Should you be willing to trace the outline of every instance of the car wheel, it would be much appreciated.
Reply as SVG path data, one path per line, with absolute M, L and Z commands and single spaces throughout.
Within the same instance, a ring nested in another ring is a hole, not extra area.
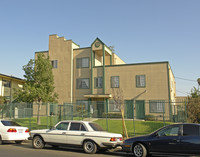
M 89 154 L 93 154 L 96 153 L 97 149 L 97 146 L 94 142 L 90 141 L 85 141 L 83 145 L 83 148 L 85 152 Z
M 15 141 L 16 144 L 20 144 L 24 141 L 22 140 L 20 141 Z
M 4 143 L 3 142 L 1 135 L 0 138 L 0 145 Z
M 134 145 L 133 148 L 133 153 L 135 157 L 146 157 L 147 155 L 147 150 L 144 145 L 140 144 L 142 143 L 138 143 Z
M 32 143 L 33 147 L 37 149 L 41 149 L 44 148 L 45 144 L 43 140 L 40 136 L 35 136 L 33 139 Z

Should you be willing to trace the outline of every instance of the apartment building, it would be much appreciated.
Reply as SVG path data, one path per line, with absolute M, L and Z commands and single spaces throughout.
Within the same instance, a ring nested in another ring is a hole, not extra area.
M 12 102 L 14 100 L 13 96 L 14 92 L 14 89 L 18 89 L 22 88 L 25 81 L 23 79 L 11 76 L 6 75 L 4 74 L 0 74 L 0 96 L 5 97 L 8 102 Z
M 49 50 L 45 51 L 35 52 L 35 57 L 38 53 L 42 53 L 49 57 L 52 63 L 55 86 L 55 90 L 59 95 L 59 104 L 68 103 L 84 103 L 86 109 L 92 112 L 95 111 L 99 118 L 105 112 L 119 112 L 119 107 L 114 100 L 117 97 L 124 101 L 126 119 L 127 118 L 135 117 L 138 119 L 144 119 L 146 115 L 162 115 L 163 113 L 166 115 L 172 116 L 172 111 L 170 102 L 175 101 L 176 93 L 176 85 L 174 76 L 171 68 L 168 62 L 157 62 L 133 64 L 126 64 L 121 58 L 111 51 L 107 45 L 98 38 L 96 38 L 92 44 L 87 47 L 82 48 L 71 40 L 68 40 L 63 37 L 59 37 L 56 35 L 49 35 Z

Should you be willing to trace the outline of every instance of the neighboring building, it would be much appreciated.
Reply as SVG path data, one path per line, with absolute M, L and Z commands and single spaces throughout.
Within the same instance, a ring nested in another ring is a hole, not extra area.
M 8 102 L 12 102 L 14 100 L 13 96 L 14 92 L 14 89 L 18 89 L 22 88 L 25 81 L 23 79 L 15 77 L 2 74 L 0 74 L 0 96 L 1 96 L 5 97 Z
M 39 53 L 43 53 L 49 57 L 52 63 L 55 86 L 55 90 L 59 95 L 59 104 L 68 103 L 84 103 L 87 110 L 97 111 L 96 113 L 100 118 L 105 111 L 114 112 L 119 111 L 119 107 L 113 104 L 113 96 L 119 92 L 125 103 L 126 118 L 132 118 L 133 114 L 138 119 L 144 119 L 146 115 L 161 115 L 164 113 L 170 117 L 172 116 L 172 110 L 170 102 L 175 101 L 176 93 L 176 85 L 174 76 L 171 68 L 168 62 L 157 62 L 133 64 L 127 64 L 114 53 L 98 38 L 92 43 L 90 47 L 81 48 L 71 40 L 67 40 L 63 37 L 59 37 L 56 35 L 49 35 L 49 50 L 47 51 L 36 52 L 35 55 Z

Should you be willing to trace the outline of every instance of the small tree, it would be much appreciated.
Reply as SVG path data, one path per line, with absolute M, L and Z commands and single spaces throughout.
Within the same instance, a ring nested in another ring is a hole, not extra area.
M 41 106 L 43 103 L 56 102 L 58 97 L 57 93 L 54 92 L 54 82 L 52 70 L 52 66 L 50 60 L 43 55 L 45 54 L 38 54 L 37 59 L 35 60 L 31 59 L 28 63 L 27 65 L 23 66 L 23 69 L 25 73 L 24 78 L 25 76 L 25 83 L 22 90 L 20 89 L 15 91 L 15 97 L 17 102 L 24 102 L 33 103 L 33 102 L 37 103 L 38 107 L 37 119 L 37 123 L 40 124 L 40 114 Z
M 118 88 L 117 89 L 113 89 L 112 91 L 113 95 L 113 99 L 114 103 L 116 106 L 116 108 L 119 108 L 122 116 L 122 121 L 123 137 L 129 138 L 128 137 L 127 129 L 126 127 L 124 115 L 124 110 L 125 112 L 124 105 L 123 90 L 122 90 Z
M 193 89 L 191 91 L 191 96 L 188 97 L 188 101 L 187 110 L 188 120 L 193 123 L 200 123 L 200 96 L 198 91 L 194 86 Z

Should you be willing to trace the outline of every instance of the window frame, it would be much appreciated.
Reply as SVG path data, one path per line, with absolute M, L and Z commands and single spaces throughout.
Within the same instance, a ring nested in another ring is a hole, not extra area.
M 94 80 L 94 88 L 103 88 L 103 77 L 95 77 Z M 98 84 L 100 83 L 96 83 L 100 81 L 98 80 L 101 79 L 101 86 L 95 86 Z
M 58 60 L 51 60 L 52 69 L 57 69 L 58 67 Z
M 111 76 L 111 88 L 119 88 L 120 86 L 120 77 L 118 76 Z M 112 82 L 113 78 L 118 78 L 118 86 L 117 87 L 113 86 L 113 83 Z
M 165 113 L 165 100 L 149 100 L 149 113 Z M 156 111 L 152 111 L 152 105 L 151 107 L 152 104 L 150 103 L 156 103 Z M 161 104 L 163 105 L 164 103 L 164 108 L 162 105 L 162 111 L 159 111 L 158 108 L 159 108 L 158 105 Z
M 76 61 L 76 67 L 77 69 L 84 68 L 89 68 L 90 64 L 90 58 L 88 57 L 83 57 L 81 58 L 77 58 Z M 83 61 L 84 59 L 88 59 L 88 62 L 87 66 L 83 66 Z
M 136 75 L 136 88 L 146 88 L 146 75 Z M 140 84 L 142 83 L 138 84 L 138 78 L 140 81 L 140 77 L 141 77 L 144 76 L 144 85 L 142 85 Z
M 76 81 L 76 89 L 86 89 L 90 89 L 90 78 L 77 78 Z M 83 80 L 86 79 L 88 80 L 88 88 L 83 88 L 82 85 L 82 80 Z M 78 81 L 81 80 L 81 87 L 79 88 L 78 83 L 79 85 Z

